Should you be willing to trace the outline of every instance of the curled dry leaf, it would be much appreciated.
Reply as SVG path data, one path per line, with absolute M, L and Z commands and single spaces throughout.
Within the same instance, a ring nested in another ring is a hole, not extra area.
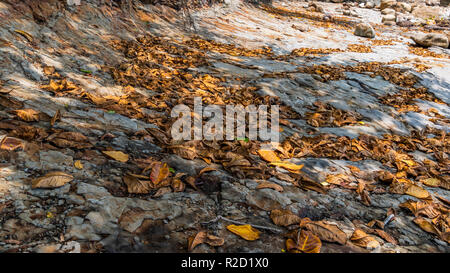
M 60 187 L 73 180 L 73 176 L 65 173 L 63 172 L 50 172 L 44 176 L 36 179 L 32 181 L 32 188 L 53 188 Z
M 258 150 L 257 152 L 261 158 L 268 162 L 276 162 L 281 161 L 281 160 L 274 151 L 270 150 Z
M 199 173 L 198 176 L 201 176 L 203 173 L 211 171 L 217 171 L 217 169 L 212 167 L 207 167 L 203 168 Z
M 141 180 L 138 178 L 129 174 L 128 174 L 123 177 L 124 182 L 127 186 L 127 191 L 130 193 L 143 194 L 147 194 L 149 193 L 151 188 L 152 188 L 151 181 L 147 180 Z
M 33 109 L 22 109 L 20 110 L 16 110 L 14 111 L 17 116 L 21 119 L 28 122 L 39 121 L 39 114 L 41 113 Z
M 392 244 L 397 245 L 398 245 L 398 241 L 386 232 L 383 230 L 379 229 L 375 229 L 371 231 L 371 233 L 377 235 L 386 241 Z
M 59 109 L 58 109 L 52 118 L 50 122 L 51 126 L 55 126 L 54 125 L 57 121 L 61 120 L 61 114 Z
M 204 231 L 200 231 L 202 232 L 199 232 L 194 236 L 189 237 L 188 242 L 188 251 L 192 251 L 194 248 L 200 244 L 205 243 L 211 246 L 222 246 L 224 243 L 224 239 L 213 235 L 211 235 Z
M 120 162 L 125 163 L 129 160 L 129 155 L 124 153 L 120 151 L 102 151 L 103 153 L 111 158 Z
M 434 226 L 432 222 L 429 221 L 422 217 L 417 217 L 413 220 L 415 224 L 416 224 L 422 229 L 427 232 L 440 236 L 441 234 L 441 232 Z
M 259 184 L 256 188 L 257 189 L 270 188 L 279 192 L 281 192 L 285 189 L 282 186 L 275 183 L 271 183 L 266 181 L 264 181 L 260 183 Z
M 430 218 L 434 218 L 440 215 L 440 212 L 431 204 L 427 202 L 422 201 L 418 201 L 418 202 L 411 200 L 409 200 L 405 202 L 400 204 L 399 207 L 405 208 L 410 210 L 416 217 L 420 215 L 426 216 L 426 217 Z
M 320 251 L 322 244 L 319 238 L 320 237 L 315 236 L 312 232 L 304 230 L 301 230 L 299 235 L 297 239 L 297 244 L 294 240 L 290 239 L 286 239 L 286 248 L 288 252 L 295 253 L 320 253 Z
M 373 237 L 369 235 L 360 229 L 356 229 L 350 239 L 352 243 L 356 245 L 364 248 L 373 249 L 378 247 L 379 245 L 378 241 Z
M 253 241 L 258 239 L 260 235 L 260 232 L 256 229 L 251 226 L 252 225 L 247 224 L 245 225 L 229 225 L 228 224 L 227 229 L 231 232 L 238 235 L 244 239 L 249 241 Z
M 287 226 L 295 224 L 299 224 L 301 220 L 301 218 L 290 211 L 288 210 L 279 210 L 275 209 L 277 210 L 272 210 L 270 216 L 275 225 L 282 226 Z
M 5 137 L 1 140 L 0 141 L 0 149 L 10 151 L 14 151 L 21 148 L 23 149 L 24 147 L 24 143 L 21 139 L 10 137 Z

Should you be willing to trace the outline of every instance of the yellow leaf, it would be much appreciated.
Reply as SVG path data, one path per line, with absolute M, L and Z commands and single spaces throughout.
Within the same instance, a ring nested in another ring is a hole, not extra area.
M 50 172 L 44 176 L 39 178 L 32 181 L 32 188 L 53 188 L 60 187 L 73 180 L 73 176 L 65 173 L 63 172 Z
M 428 178 L 426 179 L 420 180 L 420 182 L 428 186 L 433 187 L 439 187 L 440 185 L 440 180 L 436 178 Z
M 259 150 L 257 151 L 260 157 L 266 161 L 271 162 L 281 161 L 280 160 L 280 159 L 276 154 L 274 151 L 268 150 Z
M 299 165 L 294 164 L 289 162 L 272 162 L 269 164 L 273 165 L 278 166 L 292 172 L 297 172 L 302 169 L 304 165 L 303 164 Z
M 32 109 L 23 109 L 19 110 L 16 110 L 15 112 L 17 116 L 23 120 L 28 122 L 35 121 L 39 121 L 39 112 Z
M 244 239 L 250 241 L 252 241 L 258 239 L 259 237 L 260 232 L 251 226 L 252 225 L 246 224 L 248 225 L 238 225 L 240 226 L 235 225 L 231 225 L 227 226 L 227 228 L 229 231 L 238 235 Z
M 409 187 L 407 189 L 405 193 L 409 195 L 413 196 L 417 198 L 424 199 L 428 199 L 430 196 L 430 194 L 424 189 L 420 187 L 413 184 Z
M 74 163 L 74 167 L 81 170 L 82 168 L 83 170 L 83 165 L 80 160 L 76 160 Z
M 116 160 L 124 163 L 128 161 L 129 159 L 129 158 L 128 154 L 126 154 L 120 151 L 103 151 L 103 153 L 112 158 Z

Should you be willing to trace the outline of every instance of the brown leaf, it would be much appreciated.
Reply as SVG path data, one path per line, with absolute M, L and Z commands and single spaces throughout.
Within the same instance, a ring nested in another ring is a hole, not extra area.
M 211 171 L 217 171 L 217 169 L 212 167 L 207 167 L 203 168 L 199 173 L 198 176 L 201 176 L 203 173 Z
M 129 174 L 128 174 L 123 177 L 124 182 L 127 186 L 127 191 L 130 193 L 143 194 L 147 194 L 149 193 L 151 188 L 152 188 L 151 181 L 147 180 L 141 180 Z
M 440 236 L 441 232 L 429 221 L 427 220 L 422 217 L 417 217 L 412 221 L 425 231 L 436 235 Z
M 336 242 L 345 245 L 345 244 L 347 240 L 347 235 L 336 225 L 332 224 L 328 224 L 323 221 L 313 221 L 315 222 L 311 222 L 304 224 L 305 228 L 312 232 L 320 238 L 321 240 L 331 242 Z
M 176 178 L 175 177 L 172 181 L 172 182 L 171 186 L 174 192 L 182 192 L 184 191 L 186 186 L 180 179 Z
M 10 151 L 14 151 L 21 148 L 23 149 L 24 147 L 24 143 L 21 139 L 10 137 L 4 137 L 0 142 L 0 149 Z
M 270 216 L 275 225 L 282 226 L 287 226 L 300 223 L 301 219 L 300 217 L 292 213 L 291 211 L 287 210 L 281 210 L 275 209 L 277 210 L 272 210 Z
M 173 190 L 169 187 L 162 187 L 157 190 L 157 192 L 151 197 L 155 198 L 159 197 L 167 193 L 173 192 L 171 191 Z
M 63 172 L 50 172 L 44 176 L 36 179 L 32 181 L 32 188 L 53 188 L 60 187 L 73 180 L 73 176 L 65 173 Z
M 401 207 L 409 209 L 416 217 L 420 215 L 426 216 L 426 217 L 430 218 L 434 218 L 440 215 L 439 211 L 436 210 L 432 204 L 422 201 L 416 202 L 412 200 L 409 200 L 399 205 L 399 207 Z
M 285 189 L 283 187 L 275 183 L 272 183 L 266 181 L 260 182 L 256 188 L 257 189 L 270 188 L 279 192 L 281 192 Z
M 397 245 L 398 245 L 398 241 L 386 232 L 380 229 L 375 229 L 370 233 L 377 235 L 386 241 L 392 244 Z
M 59 109 L 58 109 L 55 114 L 52 118 L 50 122 L 51 126 L 55 126 L 54 125 L 57 121 L 61 120 L 61 114 Z
M 373 249 L 379 246 L 379 244 L 377 240 L 360 229 L 356 229 L 350 239 L 352 243 L 356 245 L 364 248 Z
M 198 232 L 195 236 L 191 236 L 188 240 L 188 251 L 192 251 L 196 246 L 200 244 L 205 243 L 211 246 L 222 246 L 224 243 L 224 239 L 213 235 L 211 235 L 204 231 L 200 231 L 202 232 Z

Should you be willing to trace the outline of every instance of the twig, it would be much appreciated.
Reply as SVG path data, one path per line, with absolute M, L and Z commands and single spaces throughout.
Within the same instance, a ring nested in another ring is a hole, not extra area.
M 229 219 L 219 215 L 211 221 L 200 223 L 204 225 L 219 221 L 219 220 L 223 220 L 229 222 L 240 225 L 246 225 L 247 223 L 242 222 Z M 276 228 L 269 227 L 265 226 L 251 224 L 251 226 L 259 229 L 263 229 L 270 230 L 274 232 L 281 233 L 283 232 L 283 230 Z

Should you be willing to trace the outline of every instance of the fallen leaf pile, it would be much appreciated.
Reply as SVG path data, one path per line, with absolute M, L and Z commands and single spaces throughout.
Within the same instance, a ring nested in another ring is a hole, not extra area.
M 442 240 L 448 243 L 450 242 L 450 207 L 446 204 L 435 203 L 431 201 L 417 201 L 409 200 L 399 205 L 399 206 L 408 210 L 415 216 L 414 223 L 418 225 L 422 229 L 427 232 L 433 234 L 437 236 Z
M 346 111 L 336 108 L 329 104 L 325 104 L 319 101 L 318 101 L 313 104 L 314 108 L 314 112 L 306 112 L 306 119 L 308 124 L 314 127 L 339 127 L 349 125 L 360 124 L 362 117 L 360 114 L 353 112 Z
M 409 52 L 416 55 L 424 57 L 428 57 L 439 58 L 448 59 L 450 58 L 449 56 L 445 54 L 441 54 L 437 53 L 425 48 L 417 46 L 411 45 L 409 47 Z

